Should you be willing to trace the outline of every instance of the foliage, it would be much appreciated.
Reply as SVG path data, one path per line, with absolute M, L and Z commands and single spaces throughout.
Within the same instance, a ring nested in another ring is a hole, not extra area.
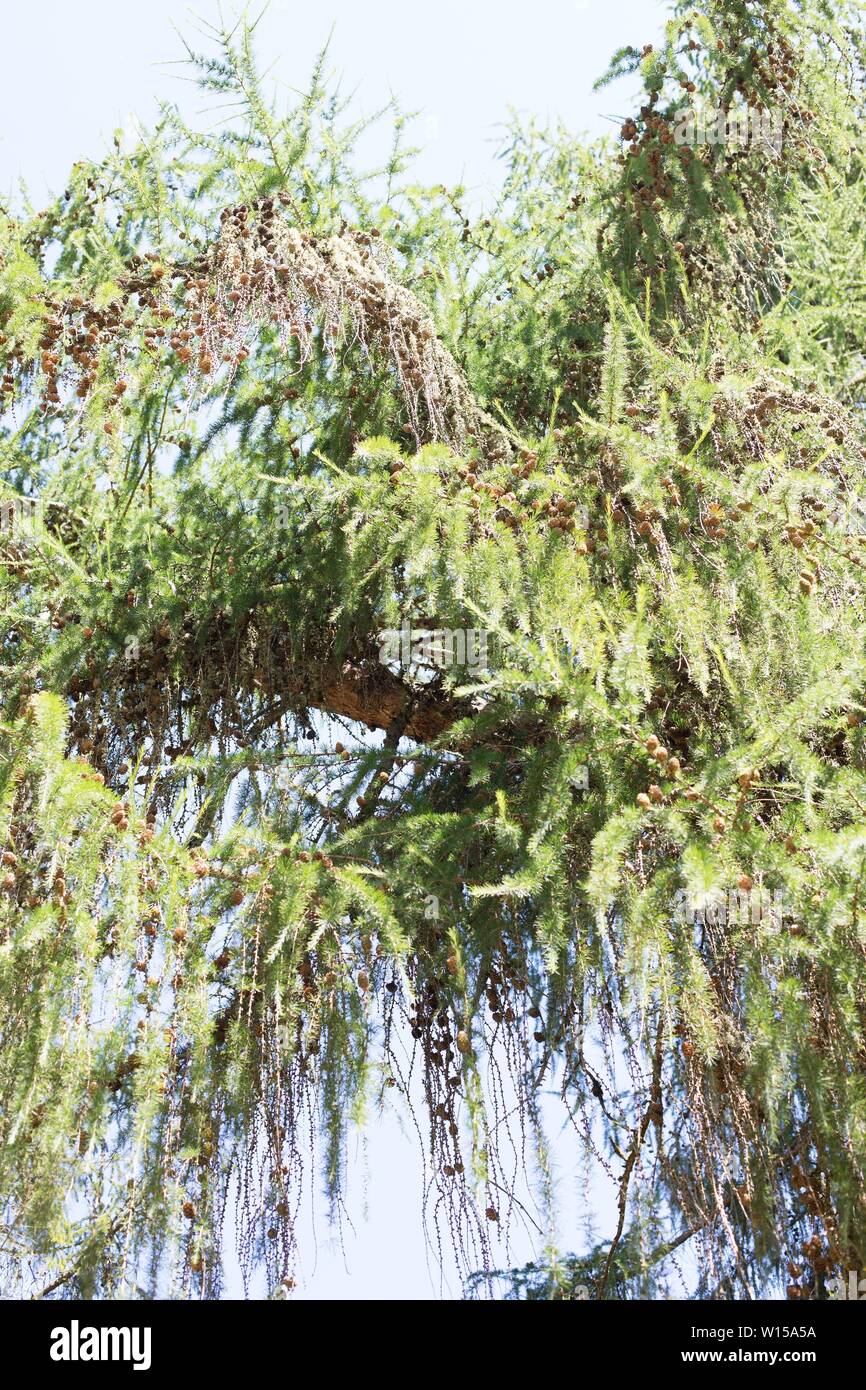
M 820 1296 L 828 1272 L 866 1266 L 866 929 L 861 905 L 866 829 L 862 379 L 862 41 L 853 7 L 827 0 L 708 0 L 677 8 L 662 48 L 619 54 L 610 72 L 640 72 L 647 101 L 622 127 L 622 151 L 515 124 L 506 140 L 504 186 L 494 205 L 470 216 L 462 192 L 412 185 L 400 117 L 390 162 L 362 177 L 352 151 L 361 129 L 318 71 L 300 104 L 281 114 L 257 73 L 251 26 L 215 33 L 212 51 L 189 54 L 202 87 L 238 103 L 222 130 L 201 135 L 168 108 L 154 133 L 98 162 L 81 161 L 49 208 L 0 211 L 0 445 L 5 527 L 0 533 L 0 843 L 0 1172 L 11 1279 L 25 1249 L 56 1296 L 218 1296 L 223 1285 L 222 1239 L 231 1224 L 245 1278 L 264 1266 L 272 1290 L 293 1288 L 302 1183 L 317 1164 L 338 1215 L 348 1126 L 420 1084 L 427 1218 L 491 1291 L 494 1237 L 521 1219 L 514 1168 L 531 1151 L 548 1201 L 540 1096 L 554 1071 L 578 1145 L 610 1176 L 619 1230 L 585 1257 L 558 1257 L 516 1276 L 520 1297 L 555 1297 L 586 1277 L 594 1298 L 665 1292 L 689 1243 L 695 1296 L 739 1296 L 789 1282 L 791 1297 Z M 678 144 L 674 133 L 691 103 L 781 115 L 781 147 Z M 382 632 L 411 628 L 488 633 L 488 660 L 381 659 Z

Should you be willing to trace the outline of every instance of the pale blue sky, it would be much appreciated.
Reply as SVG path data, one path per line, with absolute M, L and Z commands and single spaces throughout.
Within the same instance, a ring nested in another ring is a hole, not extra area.
M 617 128 L 612 119 L 630 111 L 633 83 L 594 93 L 591 87 L 617 46 L 655 41 L 667 7 L 656 0 L 443 0 L 422 4 L 396 0 L 274 0 L 259 27 L 260 53 L 284 88 L 304 87 L 315 55 L 334 26 L 329 65 L 367 113 L 375 110 L 394 94 L 405 109 L 420 111 L 414 142 L 426 145 L 416 167 L 419 181 L 467 184 L 477 195 L 496 183 L 500 174 L 494 158 L 497 129 L 511 108 L 543 118 L 561 118 L 572 131 L 596 134 Z M 101 156 L 115 127 L 153 118 L 156 98 L 180 101 L 188 116 L 206 109 L 173 62 L 184 54 L 173 24 L 194 38 L 195 14 L 214 22 L 221 8 L 212 0 L 201 0 L 191 9 L 178 0 L 31 0 L 4 8 L 2 82 L 0 86 L 0 195 L 12 193 L 24 177 L 36 202 L 65 186 L 68 167 L 82 155 Z M 435 1254 L 426 1250 L 420 1221 L 421 1177 L 416 1141 L 394 1116 L 372 1120 L 365 1136 L 352 1144 L 347 1209 L 355 1228 L 344 1232 L 344 1252 L 329 1240 L 320 1204 L 314 1203 L 319 1238 L 316 1257 L 311 1232 L 303 1232 L 300 1298 L 423 1298 L 440 1295 Z M 583 1248 L 584 1202 L 579 1177 L 579 1155 L 573 1139 L 554 1137 L 565 1113 L 549 1105 L 561 1205 L 559 1236 L 562 1248 Z M 615 1194 L 594 1179 L 590 1196 L 603 1234 L 610 1234 Z M 524 1235 L 510 1253 L 515 1263 L 533 1258 L 533 1241 Z M 448 1266 L 445 1296 L 459 1296 L 460 1284 Z M 235 1273 L 230 1271 L 230 1291 L 239 1292 Z
M 394 93 L 405 108 L 422 111 L 416 132 L 427 147 L 418 163 L 419 177 L 452 184 L 464 176 L 472 187 L 497 177 L 492 155 L 497 126 L 510 106 L 542 116 L 561 117 L 574 132 L 612 129 L 610 117 L 627 111 L 628 87 L 592 93 L 592 86 L 617 46 L 654 40 L 665 9 L 657 0 L 441 0 L 424 4 L 406 0 L 273 0 L 259 27 L 260 51 L 276 80 L 291 89 L 304 86 L 314 57 L 334 27 L 329 59 L 346 92 L 357 90 L 362 109 L 374 111 Z M 189 6 L 177 0 L 30 0 L 26 4 L 4 5 L 2 84 L 0 88 L 0 193 L 24 176 L 38 199 L 47 189 L 62 190 L 70 164 L 83 153 L 98 155 L 132 112 L 146 120 L 155 111 L 155 98 L 181 100 L 188 111 L 204 108 L 172 63 L 184 53 L 173 25 L 195 39 L 195 15 L 212 22 L 237 10 L 208 0 Z

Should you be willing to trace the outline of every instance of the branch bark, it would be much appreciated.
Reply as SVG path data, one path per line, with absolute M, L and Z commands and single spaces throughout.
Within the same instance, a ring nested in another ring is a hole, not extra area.
M 397 676 L 382 666 L 373 671 L 365 667 L 348 664 L 334 677 L 324 682 L 316 698 L 309 697 L 309 703 L 329 714 L 343 717 L 363 723 L 368 727 L 389 730 L 402 725 L 402 734 L 419 742 L 427 742 L 437 738 L 469 711 L 468 706 L 449 697 L 440 690 L 425 693 L 412 690 Z

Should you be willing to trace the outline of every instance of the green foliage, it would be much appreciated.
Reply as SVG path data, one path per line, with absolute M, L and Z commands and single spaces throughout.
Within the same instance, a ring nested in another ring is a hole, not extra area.
M 425 1211 L 487 1293 L 496 1287 L 494 1239 L 521 1219 L 516 1169 L 530 1152 L 543 1206 L 552 1201 L 539 1098 L 554 1073 L 585 1158 L 609 1175 L 619 1227 L 585 1257 L 557 1255 L 514 1276 L 520 1298 L 655 1296 L 674 1286 L 688 1242 L 695 1296 L 735 1296 L 791 1282 L 796 1297 L 821 1294 L 827 1272 L 866 1264 L 863 913 L 866 787 L 861 378 L 862 41 L 845 4 L 708 1 L 698 13 L 679 5 L 662 50 L 618 54 L 612 72 L 641 69 L 647 102 L 623 130 L 623 153 L 515 124 L 506 135 L 502 195 L 475 218 L 463 212 L 462 192 L 408 184 L 401 117 L 387 166 L 362 176 L 353 152 L 360 130 L 317 70 L 307 96 L 283 115 L 258 76 L 250 30 L 216 34 L 214 51 L 190 54 L 203 89 L 235 99 L 238 111 L 218 133 L 193 132 L 172 109 L 135 148 L 74 166 L 66 193 L 43 211 L 0 211 L 0 472 L 13 523 L 0 532 L 0 846 L 0 1174 L 10 1279 L 26 1251 L 57 1296 L 218 1296 L 229 1202 L 244 1278 L 264 1267 L 272 1290 L 292 1288 L 302 1184 L 318 1171 L 339 1218 L 348 1127 L 392 1100 L 412 1110 L 426 1153 Z M 738 91 L 753 111 L 783 114 L 781 148 L 680 145 L 672 133 L 689 99 L 727 108 Z M 444 664 L 429 647 L 387 656 L 384 642 L 404 629 L 486 635 L 486 661 L 467 643 Z

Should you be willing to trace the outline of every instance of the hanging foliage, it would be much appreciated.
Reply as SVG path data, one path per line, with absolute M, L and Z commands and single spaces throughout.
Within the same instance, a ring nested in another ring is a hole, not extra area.
M 219 1297 L 229 1234 L 247 1286 L 262 1268 L 275 1293 L 296 1286 L 301 1198 L 321 1174 L 339 1220 L 348 1130 L 390 1103 L 414 1114 L 432 1245 L 451 1244 L 474 1289 L 494 1293 L 522 1203 L 520 1169 L 552 1200 L 539 1097 L 555 1083 L 573 1130 L 574 1154 L 610 1182 L 618 1224 L 587 1256 L 557 1256 L 511 1277 L 518 1297 L 657 1295 L 681 1279 L 699 1296 L 823 1296 L 831 1276 L 866 1265 L 866 698 L 862 297 L 862 36 L 846 3 L 711 0 L 677 7 L 661 48 L 623 51 L 610 71 L 641 73 L 647 95 L 613 147 L 515 125 L 508 134 L 502 195 L 475 217 L 464 211 L 462 189 L 419 190 L 398 140 L 387 169 L 362 178 L 353 155 L 359 129 L 329 91 L 320 66 L 298 107 L 278 112 L 257 73 L 251 29 L 214 33 L 215 52 L 189 55 L 203 89 L 236 95 L 242 115 L 204 136 L 170 110 L 142 142 L 73 168 L 67 190 L 45 210 L 0 208 L 0 1192 L 6 1284 L 59 1297 Z

